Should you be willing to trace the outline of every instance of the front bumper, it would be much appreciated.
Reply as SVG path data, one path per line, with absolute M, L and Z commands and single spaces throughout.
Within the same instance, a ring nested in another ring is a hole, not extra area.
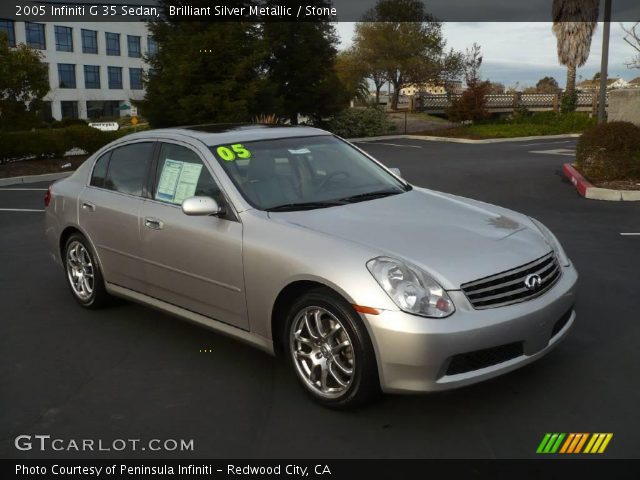
M 509 306 L 475 311 L 461 291 L 449 292 L 457 311 L 450 317 L 443 319 L 431 319 L 396 311 L 384 311 L 379 315 L 365 315 L 376 353 L 381 386 L 384 392 L 421 392 L 445 390 L 464 386 L 503 374 L 527 364 L 545 355 L 563 339 L 571 328 L 575 319 L 574 305 L 577 276 L 574 266 L 562 267 L 562 276 L 552 288 L 539 297 Z

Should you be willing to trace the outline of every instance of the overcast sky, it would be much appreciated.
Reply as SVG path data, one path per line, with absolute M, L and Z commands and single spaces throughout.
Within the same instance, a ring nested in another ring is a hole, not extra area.
M 463 51 L 475 42 L 481 46 L 484 57 L 481 73 L 483 78 L 503 83 L 507 86 L 513 85 L 518 81 L 522 87 L 534 85 L 541 78 L 548 75 L 555 77 L 560 85 L 564 86 L 566 78 L 566 68 L 559 65 L 556 53 L 556 39 L 552 32 L 550 23 L 510 23 L 506 22 L 492 23 L 450 23 L 443 23 L 443 32 L 449 47 Z M 624 33 L 618 23 L 611 23 L 611 30 L 609 72 L 610 77 L 621 77 L 627 80 L 640 76 L 640 69 L 627 69 L 625 65 L 636 53 L 623 39 Z M 599 23 L 593 39 L 590 56 L 586 65 L 578 70 L 578 75 L 589 79 L 600 70 L 600 59 L 602 48 L 602 23 Z M 351 45 L 354 27 L 353 23 L 341 22 L 335 25 L 341 39 L 341 49 Z

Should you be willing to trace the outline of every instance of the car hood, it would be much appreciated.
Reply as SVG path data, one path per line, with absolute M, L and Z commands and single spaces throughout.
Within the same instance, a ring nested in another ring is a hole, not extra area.
M 447 290 L 459 289 L 461 284 L 514 268 L 534 260 L 548 253 L 551 249 L 542 235 L 528 217 L 503 208 L 464 198 L 419 188 L 415 188 L 406 193 L 378 199 L 341 206 L 312 210 L 269 214 L 272 219 L 367 246 L 381 254 L 405 260 L 427 271 Z M 318 254 L 330 255 L 329 251 Z

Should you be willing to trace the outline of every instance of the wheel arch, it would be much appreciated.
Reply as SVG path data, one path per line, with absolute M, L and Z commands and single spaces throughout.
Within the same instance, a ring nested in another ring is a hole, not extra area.
M 345 294 L 328 284 L 315 280 L 297 280 L 291 282 L 281 289 L 274 302 L 271 314 L 271 331 L 274 351 L 277 355 L 283 351 L 283 340 L 286 323 L 286 313 L 295 300 L 307 292 L 319 288 L 323 288 L 341 297 L 349 304 L 354 303 Z
M 94 244 L 90 238 L 79 226 L 75 225 L 66 225 L 62 230 L 59 237 L 59 242 L 58 246 L 61 259 L 64 267 L 65 258 L 65 254 L 64 250 L 69 237 L 76 233 L 82 235 L 87 241 L 97 262 L 101 272 L 104 277 L 104 269 L 100 257 L 96 248 Z

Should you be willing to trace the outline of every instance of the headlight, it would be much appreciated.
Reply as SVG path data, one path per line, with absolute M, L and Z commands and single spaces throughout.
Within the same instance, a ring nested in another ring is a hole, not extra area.
M 447 293 L 438 283 L 427 274 L 416 267 L 388 257 L 378 257 L 367 262 L 367 268 L 380 285 L 400 309 L 409 313 L 436 318 L 443 318 L 452 314 L 455 310 L 454 305 Z
M 532 221 L 537 227 L 542 234 L 549 245 L 554 251 L 559 261 L 562 266 L 568 266 L 570 263 L 568 258 L 561 245 L 555 236 L 547 227 L 537 220 L 533 218 L 529 217 Z

